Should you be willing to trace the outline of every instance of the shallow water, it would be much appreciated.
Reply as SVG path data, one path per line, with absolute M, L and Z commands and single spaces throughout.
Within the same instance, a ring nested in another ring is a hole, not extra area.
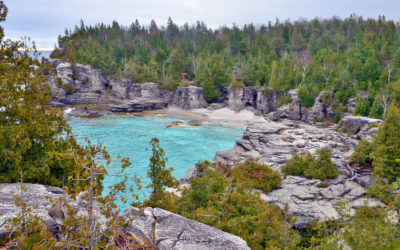
M 243 135 L 244 129 L 239 127 L 230 127 L 215 123 L 207 123 L 197 127 L 186 126 L 177 128 L 165 128 L 165 124 L 178 120 L 186 121 L 191 119 L 187 117 L 169 116 L 156 116 L 134 117 L 119 115 L 113 115 L 94 119 L 72 118 L 70 122 L 75 136 L 83 146 L 86 136 L 95 144 L 99 139 L 107 149 L 112 159 L 111 165 L 109 167 L 109 173 L 113 173 L 118 169 L 120 165 L 117 159 L 117 155 L 130 158 L 132 165 L 128 170 L 129 176 L 137 175 L 140 179 L 144 188 L 149 183 L 146 174 L 149 162 L 149 158 L 151 154 L 149 142 L 152 137 L 157 137 L 160 141 L 160 145 L 164 150 L 168 159 L 167 167 L 174 167 L 173 175 L 178 179 L 184 177 L 189 169 L 193 168 L 196 162 L 206 160 L 212 160 L 218 151 L 231 149 L 234 145 L 236 140 L 240 139 Z M 108 192 L 106 187 L 114 182 L 119 181 L 113 177 L 107 177 L 104 181 L 105 192 Z M 149 194 L 149 190 L 143 189 L 138 193 L 141 200 Z

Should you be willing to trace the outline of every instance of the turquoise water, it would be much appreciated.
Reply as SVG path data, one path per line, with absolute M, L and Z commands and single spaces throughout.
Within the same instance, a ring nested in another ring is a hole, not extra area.
M 134 174 L 140 178 L 143 188 L 149 183 L 146 174 L 149 162 L 149 158 L 151 154 L 149 142 L 151 138 L 156 137 L 160 140 L 160 145 L 164 150 L 168 159 L 167 167 L 174 167 L 173 175 L 178 179 L 184 177 L 187 173 L 188 169 L 193 168 L 198 161 L 208 160 L 212 160 L 218 151 L 231 149 L 234 145 L 236 140 L 240 139 L 245 129 L 237 127 L 229 127 L 214 123 L 204 124 L 198 127 L 194 127 L 188 126 L 176 128 L 165 128 L 165 124 L 178 120 L 188 120 L 189 118 L 173 116 L 157 116 L 135 117 L 120 115 L 113 115 L 100 118 L 91 119 L 79 118 L 72 118 L 70 122 L 74 134 L 78 141 L 84 145 L 86 136 L 94 143 L 100 140 L 107 149 L 112 159 L 111 164 L 108 170 L 110 174 L 118 170 L 120 165 L 117 159 L 117 155 L 130 158 L 132 165 L 127 172 L 130 177 Z M 108 176 L 104 181 L 104 187 L 119 180 Z M 143 189 L 138 193 L 141 200 L 149 194 L 149 190 Z

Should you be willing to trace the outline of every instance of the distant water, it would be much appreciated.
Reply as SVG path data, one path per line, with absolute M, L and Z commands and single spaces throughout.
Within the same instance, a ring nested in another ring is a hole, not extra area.
M 83 145 L 86 137 L 94 143 L 100 140 L 107 149 L 112 158 L 112 162 L 109 168 L 109 173 L 115 172 L 120 165 L 117 159 L 117 155 L 130 158 L 132 165 L 128 172 L 130 177 L 136 174 L 141 180 L 141 183 L 144 187 L 150 182 L 146 176 L 151 150 L 149 142 L 152 137 L 157 137 L 160 141 L 160 145 L 164 150 L 168 159 L 167 167 L 174 167 L 173 175 L 178 179 L 184 177 L 187 173 L 188 169 L 193 168 L 198 161 L 208 160 L 212 160 L 218 151 L 231 149 L 234 145 L 236 140 L 240 139 L 245 129 L 237 127 L 228 127 L 215 123 L 207 124 L 197 127 L 188 126 L 177 128 L 165 128 L 165 124 L 178 120 L 187 120 L 187 117 L 167 116 L 156 116 L 134 117 L 119 115 L 113 115 L 92 119 L 74 118 L 69 122 L 78 141 Z M 107 186 L 119 180 L 114 177 L 107 177 L 104 182 L 105 192 L 107 192 Z M 139 193 L 141 199 L 148 197 L 149 191 L 143 188 Z
M 39 57 L 37 58 L 41 59 L 42 57 L 49 58 L 50 58 L 50 55 L 52 51 L 50 50 L 45 50 L 41 51 L 38 51 L 39 55 Z M 27 53 L 31 56 L 33 56 L 34 53 L 30 51 L 30 52 Z

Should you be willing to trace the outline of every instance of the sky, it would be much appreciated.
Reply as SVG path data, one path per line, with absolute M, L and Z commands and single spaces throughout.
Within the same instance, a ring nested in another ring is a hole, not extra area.
M 269 21 L 273 22 L 278 18 L 282 20 L 296 20 L 300 18 L 311 19 L 315 17 L 326 18 L 337 16 L 344 18 L 353 13 L 366 17 L 376 18 L 380 15 L 385 15 L 387 19 L 391 19 L 397 22 L 400 21 L 400 0 L 90 0 L 89 0 L 4 0 L 9 10 L 6 22 L 2 24 L 5 29 L 6 36 L 15 39 L 28 36 L 35 41 L 39 49 L 54 48 L 57 42 L 57 36 L 63 34 L 66 28 L 73 30 L 75 25 L 79 23 L 82 18 L 87 25 L 101 22 L 109 24 L 114 20 L 123 25 L 128 26 L 137 19 L 142 24 L 148 25 L 153 18 L 158 25 L 165 25 L 170 16 L 176 24 L 183 24 L 187 22 L 192 25 L 198 20 L 203 21 L 211 28 L 217 28 L 224 25 L 230 26 L 235 23 L 241 26 L 247 23 L 265 24 Z

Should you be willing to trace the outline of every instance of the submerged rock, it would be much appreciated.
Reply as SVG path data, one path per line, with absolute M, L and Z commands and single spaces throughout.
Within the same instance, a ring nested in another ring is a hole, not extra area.
M 181 126 L 185 123 L 182 121 L 174 121 L 165 125 L 166 128 L 172 128 Z
M 202 121 L 200 120 L 190 120 L 187 124 L 191 126 L 201 126 L 202 125 Z

